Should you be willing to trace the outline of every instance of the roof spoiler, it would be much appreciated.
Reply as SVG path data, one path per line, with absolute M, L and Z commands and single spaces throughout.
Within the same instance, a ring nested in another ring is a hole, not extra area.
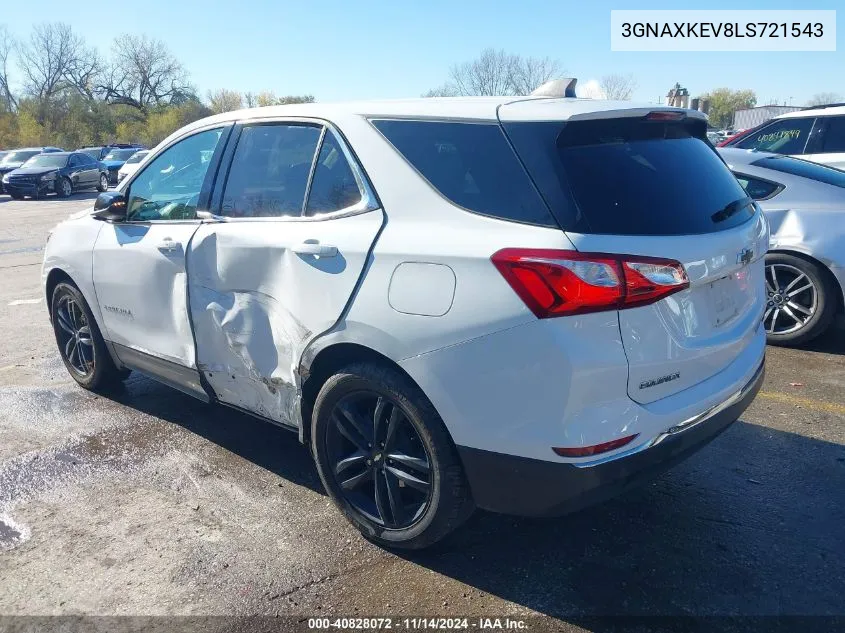
M 562 78 L 548 81 L 531 92 L 530 96 L 558 98 L 564 97 L 571 98 L 576 98 L 575 87 L 578 78 Z

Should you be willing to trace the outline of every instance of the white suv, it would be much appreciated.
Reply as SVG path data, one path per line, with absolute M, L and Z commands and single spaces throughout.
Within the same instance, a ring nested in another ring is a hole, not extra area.
M 769 241 L 766 221 L 706 140 L 706 121 L 695 111 L 568 98 L 459 98 L 272 107 L 227 113 L 191 124 L 166 139 L 116 191 L 100 195 L 92 213 L 58 225 L 47 245 L 42 276 L 58 346 L 71 376 L 86 389 L 103 389 L 136 370 L 203 400 L 218 402 L 294 430 L 311 448 L 327 492 L 362 533 L 382 544 L 412 548 L 430 545 L 461 523 L 475 507 L 525 515 L 557 515 L 603 499 L 689 455 L 737 419 L 753 398 L 762 380 L 765 338 L 761 322 L 765 300 L 763 258 Z

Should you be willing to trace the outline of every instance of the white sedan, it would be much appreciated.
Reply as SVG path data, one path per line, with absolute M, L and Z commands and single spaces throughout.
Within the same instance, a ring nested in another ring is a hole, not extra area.
M 150 152 L 149 150 L 139 150 L 130 157 L 118 171 L 117 181 L 119 183 L 137 171 L 143 160 Z

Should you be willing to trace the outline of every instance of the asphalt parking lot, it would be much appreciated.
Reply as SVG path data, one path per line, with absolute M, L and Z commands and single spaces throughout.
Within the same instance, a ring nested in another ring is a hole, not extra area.
M 49 227 L 91 204 L 94 195 L 77 195 L 69 200 L 15 201 L 0 195 L 0 584 L 0 614 L 298 615 L 539 616 L 562 630 L 590 629 L 589 616 L 638 615 L 845 615 L 845 323 L 803 350 L 769 348 L 766 382 L 757 400 L 737 423 L 705 449 L 649 486 L 579 514 L 554 520 L 531 520 L 478 513 L 464 528 L 434 551 L 400 557 L 369 544 L 336 512 L 323 491 L 306 449 L 288 432 L 231 411 L 202 403 L 134 374 L 124 389 L 105 399 L 82 390 L 68 377 L 55 348 L 39 283 L 41 255 Z

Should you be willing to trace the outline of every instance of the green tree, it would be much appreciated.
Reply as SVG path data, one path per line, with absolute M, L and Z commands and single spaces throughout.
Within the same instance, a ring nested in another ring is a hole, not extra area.
M 732 90 L 728 88 L 720 88 L 705 94 L 702 98 L 710 100 L 710 108 L 708 114 L 711 125 L 720 128 L 726 128 L 732 124 L 734 114 L 737 110 L 751 108 L 755 106 L 757 102 L 756 94 L 751 89 L 739 90 Z

